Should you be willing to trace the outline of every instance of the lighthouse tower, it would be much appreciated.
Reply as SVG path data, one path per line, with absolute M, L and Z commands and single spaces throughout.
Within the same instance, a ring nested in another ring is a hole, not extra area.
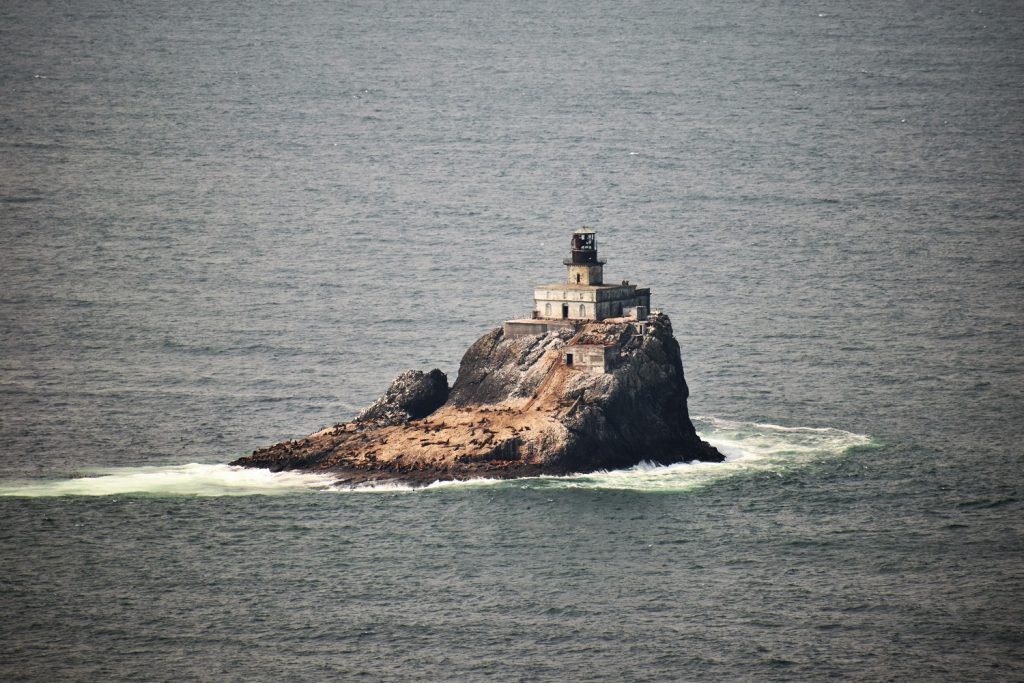
M 578 232 L 573 234 L 571 245 L 571 257 L 562 261 L 568 268 L 568 284 L 597 285 L 603 285 L 603 266 L 605 262 L 598 259 L 595 232 Z
M 583 322 L 626 317 L 633 320 L 645 320 L 650 312 L 650 288 L 640 288 L 624 279 L 620 284 L 604 284 L 603 275 L 604 262 L 598 256 L 596 236 L 592 230 L 584 228 L 572 234 L 569 257 L 562 261 L 567 268 L 567 280 L 562 283 L 536 286 L 534 290 L 534 307 L 530 319 L 505 320 L 503 330 L 506 337 L 542 334 L 556 330 L 576 327 Z
M 564 320 L 568 321 L 599 320 L 627 315 L 646 317 L 650 306 L 650 290 L 646 288 L 641 289 L 625 280 L 619 285 L 604 284 L 603 275 L 604 262 L 598 256 L 596 234 L 590 230 L 584 229 L 573 234 L 570 243 L 570 256 L 562 262 L 567 266 L 567 281 L 563 284 L 540 285 L 535 288 L 533 320 Z

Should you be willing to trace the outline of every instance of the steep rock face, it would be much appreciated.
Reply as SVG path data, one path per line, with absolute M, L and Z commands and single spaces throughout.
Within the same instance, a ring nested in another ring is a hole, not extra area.
M 644 460 L 666 464 L 691 460 L 722 461 L 721 453 L 698 438 L 686 411 L 688 393 L 679 351 L 668 317 L 657 313 L 641 323 L 622 319 L 582 323 L 575 328 L 539 335 L 506 338 L 500 327 L 482 336 L 465 352 L 454 387 L 448 393 L 446 379 L 441 371 L 403 373 L 381 399 L 360 414 L 354 422 L 336 425 L 298 441 L 285 442 L 257 452 L 232 464 L 280 469 L 330 470 L 349 483 L 387 479 L 423 483 L 436 480 L 571 473 L 630 466 Z M 564 351 L 575 345 L 606 349 L 606 372 L 596 375 L 565 364 Z
M 582 450 L 600 452 L 610 466 L 619 466 L 645 458 L 665 464 L 683 459 L 716 459 L 717 452 L 699 440 L 688 415 L 687 402 L 689 391 L 685 380 L 678 343 L 673 336 L 670 323 L 666 316 L 653 318 L 652 332 L 634 339 L 632 348 L 627 344 L 622 368 L 613 375 L 615 383 L 593 408 L 581 412 L 574 425 L 583 438 Z
M 434 369 L 427 373 L 416 370 L 411 370 L 401 373 L 393 382 L 382 397 L 357 415 L 356 422 L 376 422 L 382 424 L 397 424 L 424 417 L 435 411 L 448 400 L 449 388 L 446 375 L 438 369 Z
M 472 344 L 462 358 L 456 383 L 452 388 L 449 401 L 452 405 L 463 407 L 478 405 L 491 405 L 515 399 L 527 399 L 533 396 L 547 376 L 551 365 L 544 362 L 545 354 L 556 351 L 564 346 L 576 334 L 572 329 L 553 333 L 505 338 L 500 327 L 492 330 Z

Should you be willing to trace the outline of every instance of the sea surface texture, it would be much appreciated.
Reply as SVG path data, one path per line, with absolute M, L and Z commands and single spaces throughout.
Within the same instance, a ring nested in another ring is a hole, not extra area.
M 0 673 L 2 681 L 744 681 L 893 680 L 1004 681 L 1024 679 L 1024 220 L 1024 11 L 1019 1 L 715 2 L 204 2 L 7 0 L 0 8 Z M 236 470 L 223 464 L 260 447 L 352 418 L 405 369 L 441 367 L 454 381 L 462 351 L 501 320 L 529 314 L 533 284 L 562 280 L 571 231 L 594 227 L 608 279 L 652 287 L 653 305 L 671 315 L 691 388 L 690 408 L 700 433 L 730 456 L 727 463 L 652 467 L 569 477 L 346 491 L 324 477 Z

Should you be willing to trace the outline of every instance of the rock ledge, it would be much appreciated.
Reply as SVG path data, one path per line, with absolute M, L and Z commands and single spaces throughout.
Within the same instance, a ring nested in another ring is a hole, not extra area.
M 627 467 L 646 461 L 664 464 L 696 460 L 720 462 L 724 456 L 698 437 L 687 413 L 688 392 L 679 350 L 667 315 L 655 314 L 640 322 L 623 318 L 584 322 L 567 329 L 544 334 L 506 337 L 500 327 L 485 334 L 468 349 L 461 362 L 457 381 L 449 390 L 446 376 L 440 370 L 403 372 L 380 399 L 353 419 L 295 441 L 283 442 L 234 461 L 233 465 L 336 473 L 341 482 L 355 485 L 370 482 L 392 481 L 415 484 L 480 477 L 507 478 L 544 474 L 566 474 Z M 604 350 L 604 368 L 567 365 L 566 353 L 579 357 Z

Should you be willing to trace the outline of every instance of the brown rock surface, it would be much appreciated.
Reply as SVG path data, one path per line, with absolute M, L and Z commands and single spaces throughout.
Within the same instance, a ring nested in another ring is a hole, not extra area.
M 647 460 L 664 464 L 691 460 L 722 461 L 721 453 L 698 438 L 686 411 L 688 393 L 678 347 L 667 315 L 652 315 L 642 324 L 622 319 L 583 323 L 572 329 L 540 335 L 505 338 L 500 327 L 483 336 L 468 349 L 461 362 L 458 379 L 440 408 L 425 410 L 440 401 L 439 372 L 402 374 L 383 397 L 352 422 L 337 425 L 298 440 L 280 443 L 237 460 L 231 464 L 280 470 L 294 469 L 337 473 L 340 481 L 352 484 L 387 480 L 419 484 L 440 480 L 482 477 L 505 478 L 543 474 L 561 474 L 625 467 Z M 616 349 L 606 374 L 590 374 L 563 364 L 562 349 L 571 344 L 611 345 Z M 414 404 L 424 416 L 408 409 Z

